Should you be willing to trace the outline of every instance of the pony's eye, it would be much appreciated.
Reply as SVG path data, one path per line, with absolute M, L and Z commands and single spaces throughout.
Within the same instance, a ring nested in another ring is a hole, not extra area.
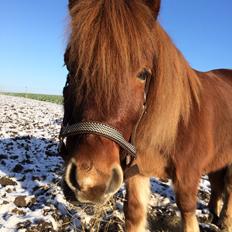
M 138 73 L 137 78 L 141 80 L 142 81 L 146 81 L 146 80 L 151 74 L 147 69 L 143 69 L 142 71 Z

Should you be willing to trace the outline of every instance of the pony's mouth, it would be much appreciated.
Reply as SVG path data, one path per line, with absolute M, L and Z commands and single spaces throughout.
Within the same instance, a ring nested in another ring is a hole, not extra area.
M 85 194 L 79 191 L 78 191 L 75 193 L 74 193 L 65 181 L 66 180 L 63 180 L 62 187 L 64 195 L 67 201 L 72 204 L 76 206 L 84 204 L 93 205 L 104 205 L 110 199 L 112 195 L 110 194 L 106 194 L 103 196 L 89 200 L 87 196 L 85 196 Z

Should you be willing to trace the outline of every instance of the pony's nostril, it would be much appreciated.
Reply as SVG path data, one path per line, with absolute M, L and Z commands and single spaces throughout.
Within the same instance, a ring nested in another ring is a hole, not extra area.
M 70 181 L 73 186 L 78 189 L 79 189 L 79 187 L 76 176 L 77 174 L 77 169 L 76 165 L 72 164 L 70 172 Z
M 80 187 L 77 180 L 77 167 L 74 162 L 71 162 L 67 167 L 65 176 L 65 180 L 68 186 L 69 186 L 71 190 L 75 191 L 80 190 Z
M 121 167 L 117 167 L 119 166 L 112 168 L 112 175 L 107 188 L 106 193 L 109 194 L 115 193 L 120 187 L 123 181 L 123 173 Z

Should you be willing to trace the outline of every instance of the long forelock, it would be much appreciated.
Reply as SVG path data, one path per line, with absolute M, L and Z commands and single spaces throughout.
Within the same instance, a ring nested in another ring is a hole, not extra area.
M 144 3 L 144 1 L 138 1 L 132 0 L 128 1 L 122 0 L 80 0 L 74 5 L 70 11 L 71 19 L 71 34 L 69 43 L 70 49 L 69 59 L 75 68 L 75 72 L 78 85 L 77 94 L 84 94 L 81 90 L 85 89 L 84 93 L 86 98 L 90 94 L 94 94 L 95 102 L 98 106 L 104 104 L 107 108 L 117 99 L 120 97 L 120 90 L 125 88 L 131 73 L 141 67 L 146 57 L 151 55 L 153 48 L 154 36 L 151 28 L 154 23 L 154 19 L 150 10 Z

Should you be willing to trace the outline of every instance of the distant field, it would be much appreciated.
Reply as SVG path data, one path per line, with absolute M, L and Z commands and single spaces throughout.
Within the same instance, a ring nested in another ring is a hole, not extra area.
M 37 100 L 42 101 L 44 101 L 58 104 L 62 104 L 63 100 L 63 97 L 58 95 L 51 95 L 39 94 L 23 93 L 1 93 L 3 94 L 13 96 L 28 98 Z

